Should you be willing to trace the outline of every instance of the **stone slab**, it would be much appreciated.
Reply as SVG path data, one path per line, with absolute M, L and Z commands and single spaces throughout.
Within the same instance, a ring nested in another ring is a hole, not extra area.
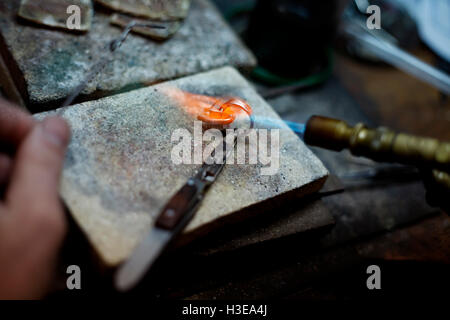
M 228 65 L 243 69 L 253 67 L 256 63 L 255 58 L 234 33 L 211 3 L 206 0 L 194 0 L 188 15 L 180 29 L 171 39 L 164 42 L 158 42 L 136 34 L 131 34 L 121 48 L 114 53 L 114 59 L 88 86 L 83 93 L 82 101 L 100 97 L 123 91 Z M 105 59 L 101 56 L 105 51 L 106 45 L 120 35 L 121 29 L 109 23 L 111 12 L 103 12 L 97 8 L 92 23 L 91 30 L 85 34 L 79 34 L 58 30 L 52 30 L 18 21 L 17 16 L 20 1 L 6 0 L 0 2 L 1 51 L 28 106 L 33 111 L 48 110 L 58 106 L 85 77 L 87 73 L 99 59 Z
M 49 114 L 59 114 L 70 122 L 73 134 L 66 159 L 61 189 L 61 194 L 71 212 L 105 263 L 113 267 L 128 257 L 138 242 L 149 229 L 155 217 L 168 200 L 201 165 L 174 165 L 171 160 L 171 135 L 174 129 L 185 128 L 192 133 L 194 119 L 182 111 L 176 103 L 163 94 L 161 89 L 173 86 L 194 93 L 221 96 L 237 96 L 243 98 L 252 106 L 255 115 L 278 118 L 273 110 L 235 69 L 227 67 L 178 80 L 37 115 L 38 119 Z M 210 232 L 216 228 L 260 213 L 293 196 L 297 197 L 315 192 L 323 185 L 328 173 L 324 166 L 288 127 L 280 131 L 280 166 L 276 175 L 266 176 L 260 174 L 261 165 L 226 165 L 221 175 L 206 196 L 198 212 L 181 237 L 186 242 Z

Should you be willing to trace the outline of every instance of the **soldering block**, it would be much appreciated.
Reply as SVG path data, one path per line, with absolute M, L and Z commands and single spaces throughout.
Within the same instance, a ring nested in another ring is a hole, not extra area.
M 262 99 L 248 82 L 234 68 L 226 67 L 141 89 L 36 115 L 39 120 L 49 115 L 60 115 L 69 122 L 72 129 L 72 139 L 67 152 L 61 185 L 61 195 L 73 216 L 105 263 L 113 267 L 128 257 L 137 244 L 149 230 L 159 212 L 170 198 L 202 166 L 193 164 L 173 164 L 171 154 L 175 143 L 170 140 L 175 129 L 185 128 L 193 135 L 195 119 L 184 111 L 164 93 L 163 87 L 174 87 L 193 93 L 217 96 L 235 96 L 246 100 L 252 108 L 255 116 L 279 119 L 275 111 Z M 227 164 L 222 173 L 207 193 L 197 213 L 178 240 L 179 246 L 210 232 L 216 228 L 251 217 L 257 218 L 258 214 L 277 208 L 284 199 L 303 196 L 319 190 L 327 178 L 328 172 L 319 160 L 287 126 L 280 131 L 279 169 L 274 175 L 261 175 L 262 164 Z
M 256 60 L 252 54 L 242 43 L 209 0 L 193 0 L 188 14 L 180 28 L 172 38 L 164 42 L 156 41 L 144 36 L 132 33 L 114 55 L 107 55 L 109 42 L 121 36 L 122 28 L 110 24 L 111 13 L 96 8 L 90 31 L 83 34 L 45 28 L 39 25 L 29 24 L 17 18 L 20 1 L 10 0 L 1 0 L 0 5 L 0 50 L 9 68 L 16 85 L 29 109 L 35 112 L 59 107 L 64 100 L 84 79 L 97 62 L 109 58 L 113 59 L 88 85 L 82 94 L 82 100 L 89 100 L 144 86 L 201 72 L 228 65 L 241 69 L 250 69 L 256 64 Z

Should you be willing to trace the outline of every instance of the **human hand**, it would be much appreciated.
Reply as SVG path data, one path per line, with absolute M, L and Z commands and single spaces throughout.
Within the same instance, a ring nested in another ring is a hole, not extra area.
M 66 147 L 70 138 L 70 131 L 66 121 L 56 117 L 47 118 L 42 122 L 37 122 L 28 114 L 11 105 L 4 100 L 0 100 L 0 191 L 0 269 L 0 299 L 33 299 L 43 297 L 47 291 L 55 268 L 57 255 L 66 231 L 66 224 L 63 207 L 58 196 L 60 175 Z

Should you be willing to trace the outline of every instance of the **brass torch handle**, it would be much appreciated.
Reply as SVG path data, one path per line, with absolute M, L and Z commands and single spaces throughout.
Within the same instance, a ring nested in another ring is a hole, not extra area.
M 450 143 L 446 142 L 442 142 L 436 139 L 410 135 L 402 133 L 398 133 L 386 128 L 371 129 L 360 123 L 352 127 L 343 121 L 319 116 L 312 116 L 307 123 L 304 138 L 307 144 L 337 151 L 348 149 L 356 156 L 363 156 L 381 162 L 393 162 L 427 168 L 450 173 Z

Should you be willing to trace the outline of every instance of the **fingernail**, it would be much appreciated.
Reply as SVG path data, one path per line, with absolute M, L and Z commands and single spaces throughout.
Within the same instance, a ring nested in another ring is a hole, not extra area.
M 45 135 L 48 140 L 53 143 L 61 147 L 67 146 L 68 138 L 69 134 L 68 126 L 66 122 L 62 119 L 57 117 L 51 117 L 44 119 L 42 126 Z

